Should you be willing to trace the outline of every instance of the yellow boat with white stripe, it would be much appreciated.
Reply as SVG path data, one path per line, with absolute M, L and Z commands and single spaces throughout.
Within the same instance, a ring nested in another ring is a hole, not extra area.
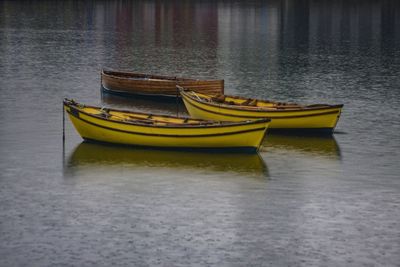
M 288 131 L 296 133 L 307 133 L 332 134 L 336 126 L 340 116 L 343 105 L 330 105 L 326 104 L 306 105 L 301 105 L 293 103 L 283 103 L 225 95 L 213 96 L 194 92 L 180 87 L 180 92 L 185 105 L 191 117 L 201 119 L 231 121 L 256 120 L 262 118 L 270 118 L 271 122 L 267 131 Z
M 157 115 L 96 107 L 79 104 L 72 100 L 64 99 L 64 108 L 73 124 L 78 132 L 85 140 L 118 144 L 151 147 L 174 149 L 194 149 L 219 150 L 239 152 L 258 152 L 270 121 L 269 119 L 261 119 L 253 121 L 231 122 L 209 121 L 187 118 L 180 118 L 171 116 Z

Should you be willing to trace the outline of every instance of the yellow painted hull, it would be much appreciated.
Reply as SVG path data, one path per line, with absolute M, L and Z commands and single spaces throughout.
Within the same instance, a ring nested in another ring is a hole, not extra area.
M 94 107 L 81 107 L 78 105 L 72 105 L 64 104 L 65 109 L 68 114 L 71 121 L 80 135 L 85 139 L 94 141 L 128 145 L 165 148 L 198 149 L 225 149 L 249 152 L 257 152 L 261 144 L 267 128 L 269 124 L 269 120 L 250 121 L 239 123 L 214 123 L 198 121 L 190 119 L 178 118 L 167 116 L 160 116 L 122 111 L 112 110 L 107 119 L 101 115 L 102 109 Z M 143 117 L 149 115 L 152 119 L 145 122 L 139 120 L 127 121 L 123 119 L 129 116 Z M 189 123 L 182 122 L 189 120 Z
M 186 107 L 190 115 L 194 118 L 212 120 L 233 121 L 254 120 L 262 118 L 270 118 L 271 122 L 268 129 L 272 130 L 276 129 L 283 130 L 322 130 L 328 132 L 332 132 L 338 122 L 342 109 L 342 105 L 330 106 L 327 105 L 322 107 L 303 108 L 271 109 L 260 107 L 248 108 L 244 108 L 240 106 L 233 106 L 220 103 L 216 103 L 204 101 L 201 97 L 198 97 L 185 91 L 181 91 L 182 98 Z

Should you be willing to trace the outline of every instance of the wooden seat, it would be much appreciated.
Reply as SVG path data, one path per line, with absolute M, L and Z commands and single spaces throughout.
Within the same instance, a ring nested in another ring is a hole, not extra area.
M 250 101 L 248 105 L 249 106 L 255 106 L 253 107 L 257 106 L 257 99 L 254 99 Z
M 212 101 L 219 103 L 223 103 L 225 100 L 225 96 L 223 95 L 217 95 L 219 96 L 212 97 Z

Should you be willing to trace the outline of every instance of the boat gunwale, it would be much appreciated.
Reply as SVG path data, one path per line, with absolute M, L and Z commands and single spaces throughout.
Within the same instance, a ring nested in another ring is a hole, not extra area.
M 319 110 L 330 109 L 343 108 L 343 104 L 332 105 L 326 104 L 314 104 L 319 106 L 315 106 L 311 105 L 307 106 L 301 106 L 301 107 L 288 110 L 282 109 L 277 109 L 271 110 L 267 108 L 261 107 L 247 107 L 243 105 L 239 105 L 235 106 L 222 103 L 218 103 L 214 101 L 210 102 L 204 101 L 199 95 L 200 100 L 189 94 L 189 92 L 195 92 L 187 89 L 180 89 L 180 93 L 183 99 L 186 95 L 186 97 L 192 99 L 193 101 L 201 103 L 205 105 L 213 106 L 213 107 L 229 109 L 241 111 L 246 111 L 260 113 L 264 112 L 279 113 L 289 112 L 306 111 L 314 111 Z M 260 99 L 250 98 L 262 102 L 266 102 L 275 103 L 277 102 L 272 102 Z M 242 117 L 242 115 L 223 114 L 237 117 Z M 227 95 L 224 96 L 240 99 L 242 97 L 238 97 Z M 256 118 L 252 116 L 247 116 L 243 115 L 243 117 Z M 310 114 L 309 116 L 316 115 L 320 115 L 318 114 Z M 276 117 L 279 118 L 285 118 L 283 117 Z M 298 117 L 297 115 L 293 117 Z M 222 114 L 224 113 L 217 113 Z M 245 99 L 247 98 L 242 98 Z
M 101 86 L 104 92 L 107 93 L 111 94 L 124 96 L 131 97 L 137 96 L 140 97 L 150 97 L 154 98 L 155 97 L 168 98 L 168 100 L 170 100 L 177 101 L 174 99 L 178 98 L 181 99 L 181 95 L 179 93 L 174 95 L 163 94 L 153 93 L 154 94 L 148 93 L 138 92 L 132 91 L 128 91 L 116 90 L 107 88 L 103 83 Z
M 101 72 L 101 76 L 105 76 L 108 78 L 112 78 L 129 81 L 139 81 L 156 82 L 160 82 L 173 83 L 175 84 L 179 82 L 224 82 L 224 80 L 222 79 L 195 79 L 179 77 L 174 76 L 158 75 L 139 73 L 127 71 L 107 70 L 103 68 Z M 158 81 L 146 80 L 145 80 L 146 76 L 149 79 L 158 79 Z M 141 76 L 145 77 L 144 79 L 142 78 L 137 78 L 134 76 Z M 125 77 L 121 75 L 123 75 L 128 75 Z M 129 77 L 130 74 L 133 77 Z
M 167 115 L 149 114 L 150 113 L 134 112 L 125 110 L 121 110 L 110 108 L 105 108 L 109 111 L 112 111 L 133 114 L 148 115 L 160 117 L 177 119 L 201 121 L 208 122 L 214 122 L 208 125 L 204 124 L 188 124 L 182 123 L 181 125 L 176 123 L 170 123 L 166 122 L 166 125 L 159 125 L 139 123 L 134 121 L 120 121 L 112 120 L 86 112 L 82 110 L 70 103 L 65 99 L 63 102 L 64 106 L 66 106 L 86 115 L 87 116 L 109 122 L 128 125 L 132 125 L 146 127 L 156 128 L 179 129 L 188 129 L 215 128 L 228 127 L 243 126 L 257 124 L 264 124 L 272 120 L 268 118 L 260 118 L 257 120 L 245 120 L 237 122 L 225 121 L 215 121 L 209 120 L 193 119 L 189 117 L 179 117 Z M 96 109 L 101 110 L 101 108 L 96 106 L 86 105 L 82 105 L 86 108 L 92 108 Z M 67 111 L 69 114 L 73 115 L 72 113 Z M 80 105 L 79 102 L 75 104 Z

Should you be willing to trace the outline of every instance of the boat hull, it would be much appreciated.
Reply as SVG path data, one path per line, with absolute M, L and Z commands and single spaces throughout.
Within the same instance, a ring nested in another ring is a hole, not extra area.
M 340 117 L 342 105 L 332 106 L 321 108 L 317 108 L 305 110 L 276 110 L 272 111 L 264 110 L 261 108 L 252 110 L 227 107 L 227 105 L 204 102 L 189 95 L 185 92 L 181 92 L 183 101 L 190 115 L 194 118 L 212 120 L 234 121 L 253 120 L 264 118 L 270 118 L 271 120 L 268 131 L 295 133 L 302 133 L 331 134 L 333 131 Z
M 238 124 L 205 126 L 194 127 L 190 126 L 168 127 L 158 127 L 151 125 L 137 125 L 112 121 L 81 112 L 73 107 L 66 106 L 65 109 L 72 123 L 83 139 L 92 141 L 101 142 L 123 145 L 128 145 L 144 147 L 152 147 L 168 149 L 199 150 L 227 150 L 241 152 L 256 152 L 260 147 L 268 126 L 269 120 L 263 120 Z
M 201 80 L 182 78 L 154 75 L 142 74 L 130 72 L 114 71 L 107 71 L 103 70 L 101 73 L 101 83 L 103 88 L 108 92 L 123 95 L 155 96 L 168 97 L 175 97 L 179 96 L 179 92 L 176 87 L 177 85 L 185 87 L 196 92 L 214 95 L 221 94 L 224 92 L 224 80 Z

